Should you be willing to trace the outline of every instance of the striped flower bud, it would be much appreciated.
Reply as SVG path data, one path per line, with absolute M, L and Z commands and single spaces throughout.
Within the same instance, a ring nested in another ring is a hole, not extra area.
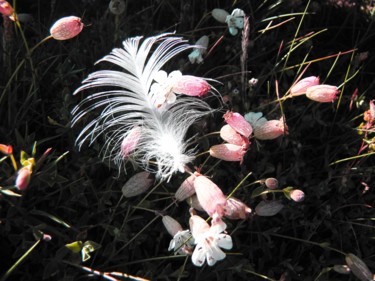
M 351 253 L 350 253 L 345 256 L 345 260 L 350 269 L 355 276 L 359 279 L 363 281 L 368 281 L 373 280 L 373 275 L 365 263 L 358 257 Z
M 284 122 L 282 117 L 280 120 L 270 120 L 266 122 L 261 126 L 255 127 L 254 131 L 254 135 L 256 139 L 263 140 L 269 140 L 273 139 L 278 138 L 278 137 L 288 133 L 288 128 L 286 124 Z
M 332 102 L 337 99 L 337 95 L 340 93 L 339 89 L 335 86 L 327 85 L 323 84 L 321 85 L 317 85 L 307 88 L 306 93 L 306 97 L 314 101 L 320 102 L 321 103 Z
M 236 145 L 241 146 L 245 149 L 247 149 L 250 143 L 248 139 L 236 132 L 230 125 L 227 124 L 223 126 L 220 131 L 220 137 L 228 143 Z
M 60 19 L 54 23 L 50 30 L 50 33 L 52 37 L 56 40 L 67 40 L 72 38 L 78 35 L 82 30 L 84 26 L 85 25 L 81 22 L 81 18 L 74 16 L 68 16 L 70 17 L 65 17 Z
M 224 115 L 225 122 L 228 124 L 236 131 L 240 134 L 247 138 L 249 138 L 253 130 L 251 126 L 245 119 L 242 115 L 236 112 L 227 111 Z
M 249 207 L 244 203 L 238 199 L 233 197 L 227 199 L 227 205 L 225 209 L 225 212 L 224 216 L 230 219 L 246 219 L 247 217 L 251 212 L 252 211 L 250 207 Z
M 171 236 L 175 236 L 178 232 L 183 230 L 183 229 L 179 222 L 174 219 L 171 217 L 167 215 L 165 216 L 163 216 L 162 220 L 163 224 L 168 232 Z
M 257 215 L 262 216 L 271 216 L 275 215 L 279 212 L 280 212 L 283 207 L 283 204 L 279 201 L 262 201 L 255 207 L 255 211 Z
M 195 173 L 197 177 L 194 182 L 194 187 L 199 201 L 202 207 L 211 217 L 216 213 L 219 218 L 223 216 L 225 212 L 225 208 L 227 204 L 227 200 L 225 196 L 219 187 L 208 178 L 198 173 Z
M 181 201 L 182 201 L 190 197 L 194 194 L 195 194 L 194 183 L 196 176 L 197 175 L 191 174 L 188 178 L 184 180 L 176 192 L 175 195 L 176 200 Z
M 32 172 L 31 171 L 29 167 L 22 167 L 18 172 L 18 173 L 15 184 L 18 189 L 23 191 L 24 190 L 27 188 L 30 182 Z
M 128 198 L 136 196 L 145 192 L 152 186 L 154 182 L 154 178 L 153 175 L 148 172 L 144 171 L 136 174 L 129 179 L 125 184 L 122 189 L 122 192 L 124 196 Z
M 305 94 L 307 89 L 308 88 L 312 86 L 319 85 L 320 81 L 319 77 L 314 76 L 310 76 L 303 79 L 302 79 L 294 85 L 291 87 L 290 92 L 292 96 L 297 96 Z
M 199 77 L 192 76 L 188 75 L 184 75 L 179 78 L 175 80 L 177 81 L 173 84 L 172 91 L 178 94 L 184 94 L 190 96 L 196 96 L 200 97 L 205 95 L 210 91 L 211 87 L 205 80 Z
M 222 160 L 229 161 L 238 161 L 242 163 L 243 159 L 243 157 L 246 153 L 246 150 L 241 146 L 233 144 L 227 143 L 223 144 L 221 144 L 212 146 L 209 151 L 209 152 L 211 156 Z

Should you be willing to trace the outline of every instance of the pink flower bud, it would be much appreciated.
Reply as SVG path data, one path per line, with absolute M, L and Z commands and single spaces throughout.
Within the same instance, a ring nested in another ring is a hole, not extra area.
M 22 167 L 18 172 L 18 173 L 15 184 L 18 189 L 23 191 L 24 190 L 28 187 L 31 177 L 31 170 L 27 167 Z
M 241 146 L 233 144 L 227 143 L 223 144 L 221 144 L 212 146 L 209 151 L 211 156 L 222 160 L 229 161 L 238 161 L 242 163 L 243 159 L 243 157 L 246 153 L 246 150 Z
M 304 200 L 305 196 L 304 192 L 300 190 L 296 189 L 295 190 L 291 190 L 289 196 L 290 194 L 290 197 L 293 201 L 298 202 L 302 202 Z
M 309 76 L 311 77 L 307 77 L 301 80 L 294 85 L 292 86 L 290 91 L 291 95 L 296 96 L 302 95 L 306 93 L 307 88 L 312 86 L 319 85 L 320 81 L 319 77 L 313 76 Z
M 173 91 L 174 92 L 178 94 L 184 94 L 190 96 L 196 96 L 200 97 L 205 95 L 210 91 L 211 87 L 204 79 L 197 77 L 188 75 L 184 75 L 177 79 L 172 89 Z
M 196 176 L 197 175 L 191 174 L 188 178 L 184 180 L 178 189 L 175 194 L 175 198 L 179 201 L 182 201 L 190 197 L 194 194 L 195 194 L 194 183 Z
M 238 133 L 228 124 L 226 124 L 221 128 L 220 133 L 221 138 L 231 144 L 241 146 L 245 149 L 247 149 L 250 143 L 248 139 Z
M 254 131 L 254 135 L 256 139 L 263 140 L 271 140 L 288 133 L 288 128 L 284 122 L 282 118 L 280 119 L 282 120 L 270 120 L 264 123 L 263 125 L 255 127 Z
M 14 10 L 10 4 L 6 1 L 0 1 L 0 13 L 4 15 L 5 16 L 10 17 L 14 14 Z
M 0 152 L 8 156 L 12 154 L 13 153 L 13 149 L 11 145 L 8 145 L 0 144 Z
M 126 135 L 121 144 L 121 152 L 120 152 L 122 157 L 127 158 L 131 152 L 135 149 L 141 136 L 141 127 L 135 126 L 137 127 L 133 127 Z
M 208 178 L 198 173 L 195 173 L 197 177 L 194 182 L 194 187 L 199 201 L 203 209 L 212 217 L 216 213 L 218 217 L 222 217 L 225 212 L 225 208 L 227 204 L 227 200 L 225 196 L 219 187 Z
M 232 197 L 227 200 L 227 205 L 225 209 L 225 212 L 224 216 L 230 219 L 246 219 L 247 217 L 251 212 L 252 211 L 250 207 L 249 207 L 238 199 Z
M 60 19 L 54 23 L 50 30 L 50 33 L 53 38 L 57 40 L 67 40 L 72 38 L 78 35 L 82 30 L 84 26 L 84 25 L 79 17 L 71 16 L 67 17 L 65 17 Z
M 230 125 L 230 126 L 240 134 L 246 137 L 247 138 L 249 138 L 253 130 L 250 124 L 246 121 L 244 117 L 238 113 L 229 111 L 227 111 L 224 115 L 225 122 Z
M 278 180 L 275 178 L 268 178 L 265 180 L 265 184 L 267 188 L 272 189 L 277 189 L 278 187 Z
M 262 216 L 272 216 L 277 214 L 283 208 L 283 204 L 279 201 L 262 201 L 255 207 L 255 211 L 257 215 Z
M 128 198 L 136 196 L 145 192 L 152 186 L 154 182 L 154 177 L 148 172 L 144 171 L 136 174 L 129 179 L 125 184 L 122 189 L 122 192 L 124 196 Z
M 337 97 L 340 91 L 339 90 L 336 86 L 334 86 L 322 84 L 323 85 L 317 85 L 309 87 L 306 91 L 306 97 L 307 97 L 312 100 L 315 101 L 323 103 L 328 102 L 333 102 Z
M 177 232 L 182 231 L 183 229 L 179 222 L 172 218 L 173 217 L 167 216 L 163 216 L 162 221 L 166 229 L 171 236 L 175 236 Z

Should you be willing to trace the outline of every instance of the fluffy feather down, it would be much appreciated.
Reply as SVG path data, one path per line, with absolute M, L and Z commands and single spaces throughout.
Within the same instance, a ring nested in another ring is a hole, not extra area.
M 76 90 L 74 94 L 87 89 L 101 87 L 105 90 L 90 95 L 83 99 L 72 111 L 73 117 L 72 124 L 76 125 L 79 121 L 86 121 L 91 115 L 99 110 L 99 114 L 84 127 L 78 136 L 76 141 L 79 148 L 88 140 L 90 145 L 100 136 L 104 136 L 105 142 L 102 148 L 103 158 L 113 159 L 120 168 L 126 160 L 121 153 L 121 144 L 123 140 L 134 126 L 141 126 L 141 135 L 136 148 L 128 157 L 149 171 L 156 172 L 158 177 L 169 179 L 171 175 L 177 171 L 183 172 L 185 165 L 194 159 L 194 151 L 187 148 L 186 133 L 189 127 L 199 118 L 213 110 L 201 99 L 179 95 L 173 104 L 163 104 L 160 108 L 155 105 L 157 98 L 150 90 L 155 74 L 173 57 L 181 52 L 194 47 L 187 44 L 180 37 L 170 37 L 168 33 L 162 35 L 144 39 L 140 37 L 129 38 L 123 42 L 123 48 L 117 48 L 98 62 L 110 62 L 120 67 L 124 71 L 108 70 L 100 70 L 91 74 L 83 81 L 83 85 Z

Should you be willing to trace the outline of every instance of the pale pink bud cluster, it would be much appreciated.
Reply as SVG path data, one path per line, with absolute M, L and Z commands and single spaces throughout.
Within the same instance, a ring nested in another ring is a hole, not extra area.
M 211 86 L 207 82 L 207 81 L 199 77 L 187 75 L 183 75 L 178 79 L 175 80 L 177 81 L 173 84 L 172 91 L 178 94 L 184 94 L 190 96 L 195 96 L 200 97 L 205 95 L 211 90 Z
M 154 182 L 154 178 L 153 175 L 148 172 L 144 171 L 136 174 L 131 177 L 125 184 L 122 189 L 122 192 L 124 196 L 128 198 L 136 196 L 145 192 L 152 186 Z
M 269 140 L 277 138 L 283 135 L 288 134 L 288 126 L 285 124 L 283 116 L 278 120 L 271 120 L 267 121 L 263 124 L 260 126 L 254 128 L 254 137 L 260 140 Z
M 320 84 L 319 77 L 313 76 L 304 78 L 291 87 L 290 92 L 291 96 L 297 96 L 305 94 L 307 98 L 311 99 L 311 100 L 323 103 L 332 102 L 337 99 L 337 95 L 340 93 L 339 89 L 335 86 L 324 84 Z
M 195 172 L 196 177 L 194 181 L 194 188 L 197 195 L 198 200 L 202 207 L 211 217 L 213 216 L 222 217 L 225 213 L 225 209 L 227 205 L 227 200 L 221 189 L 213 182 L 205 176 Z
M 54 23 L 50 30 L 50 33 L 52 37 L 56 40 L 67 40 L 72 38 L 78 35 L 82 30 L 84 26 L 85 25 L 81 22 L 81 18 L 74 16 L 68 16 L 70 17 L 65 17 L 60 19 Z
M 228 125 L 224 125 L 220 131 L 220 136 L 229 143 L 216 145 L 212 146 L 209 151 L 211 156 L 220 159 L 227 161 L 238 161 L 242 163 L 244 155 L 245 155 L 249 145 L 250 145 L 249 138 L 253 130 L 251 125 L 247 122 L 243 116 L 238 113 L 229 111 L 223 116 L 227 124 Z

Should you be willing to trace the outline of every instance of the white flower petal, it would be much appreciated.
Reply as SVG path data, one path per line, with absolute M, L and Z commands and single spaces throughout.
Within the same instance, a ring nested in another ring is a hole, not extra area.
M 192 260 L 193 264 L 200 267 L 204 264 L 206 257 L 206 250 L 203 245 L 199 244 L 198 244 L 195 249 L 192 256 Z
M 231 14 L 231 16 L 236 17 L 244 17 L 245 15 L 244 11 L 240 9 L 237 8 L 233 10 Z
M 215 261 L 223 260 L 226 256 L 226 254 L 214 243 L 213 243 L 208 247 L 206 257 L 208 265 L 211 266 L 215 264 L 217 262 Z
M 233 245 L 232 239 L 230 235 L 226 234 L 219 234 L 216 239 L 215 241 L 219 247 L 229 250 L 232 249 Z
M 154 80 L 159 83 L 164 83 L 167 79 L 168 76 L 166 72 L 162 70 L 159 71 L 154 75 L 153 80 Z

